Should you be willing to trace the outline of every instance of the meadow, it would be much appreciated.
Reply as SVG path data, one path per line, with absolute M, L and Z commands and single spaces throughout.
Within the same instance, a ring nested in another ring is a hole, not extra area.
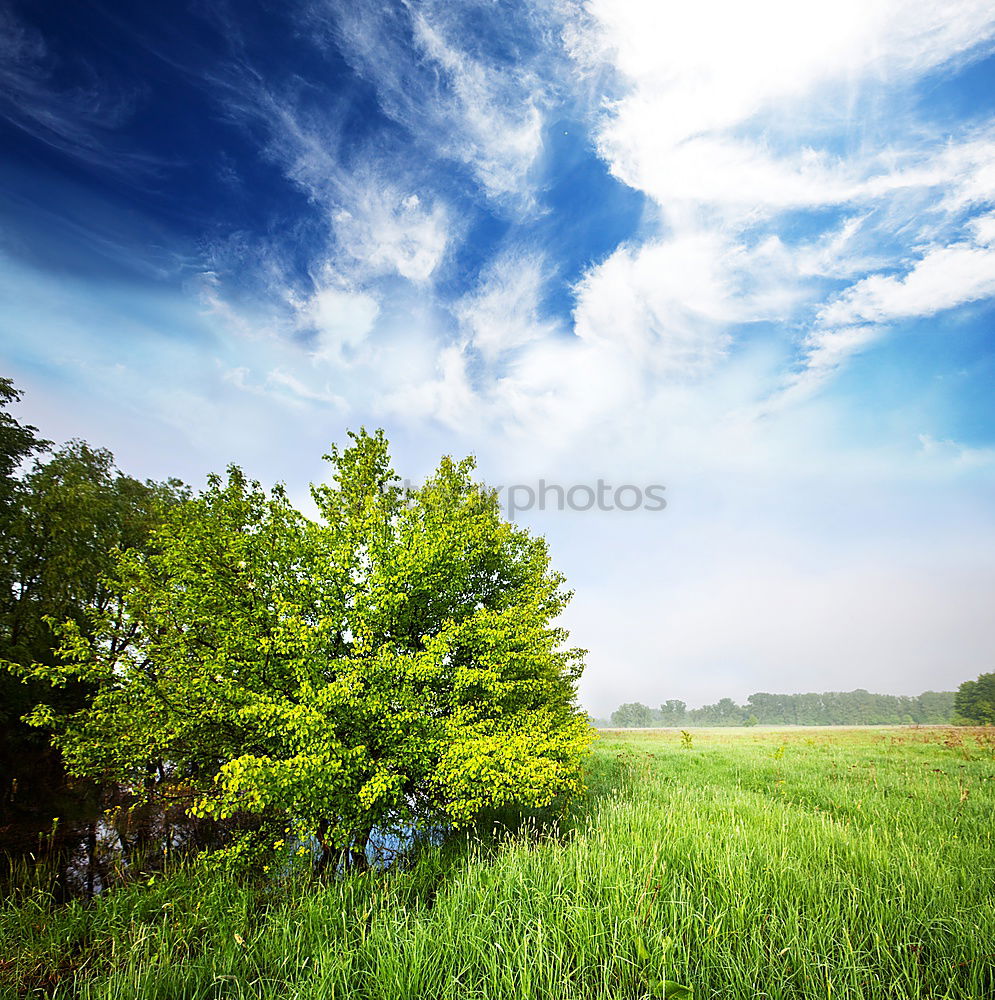
M 210 998 L 391 998 L 550 1000 L 684 996 L 687 986 L 696 998 L 987 998 L 995 996 L 995 733 L 980 729 L 759 729 L 602 732 L 587 763 L 587 794 L 559 818 L 502 835 L 499 827 L 424 850 L 410 864 L 385 871 L 328 879 L 233 880 L 195 863 L 94 899 L 56 906 L 42 884 L 14 892 L 0 909 L 0 994 L 96 1000 Z

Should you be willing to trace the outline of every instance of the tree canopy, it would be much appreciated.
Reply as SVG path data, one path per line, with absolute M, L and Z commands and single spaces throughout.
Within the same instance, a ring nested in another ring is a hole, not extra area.
M 199 814 L 277 816 L 318 837 L 327 854 L 343 849 L 359 859 L 374 826 L 469 823 L 484 810 L 507 805 L 542 807 L 577 790 L 579 758 L 593 734 L 574 701 L 583 651 L 563 647 L 568 636 L 554 621 L 571 596 L 551 567 L 545 542 L 503 521 L 495 494 L 473 481 L 473 462 L 445 459 L 420 489 L 401 490 L 383 434 L 361 431 L 346 449 L 330 451 L 334 481 L 311 488 L 320 517 L 311 521 L 292 507 L 282 489 L 265 490 L 235 467 L 166 511 L 146 550 L 132 548 L 119 555 L 106 602 L 94 605 L 85 628 L 72 619 L 63 624 L 60 658 L 34 666 L 34 676 L 52 685 L 79 680 L 96 687 L 92 702 L 68 715 L 39 704 L 31 720 L 52 730 L 71 772 L 129 783 L 140 795 L 185 788 Z
M 965 720 L 978 725 L 995 724 L 995 673 L 980 674 L 977 679 L 963 682 L 956 693 L 954 706 L 958 715 Z
M 0 467 L 0 575 L 0 663 L 7 662 L 15 671 L 0 670 L 0 814 L 14 807 L 15 800 L 29 805 L 58 778 L 58 762 L 49 749 L 47 737 L 21 722 L 22 716 L 41 699 L 63 713 L 83 706 L 91 693 L 88 686 L 77 681 L 61 684 L 57 691 L 39 677 L 24 679 L 15 676 L 37 662 L 58 663 L 55 623 L 72 620 L 86 636 L 92 611 L 107 607 L 112 595 L 106 581 L 113 572 L 118 550 L 143 546 L 164 505 L 174 502 L 183 494 L 178 483 L 144 483 L 120 473 L 110 452 L 73 440 L 52 453 L 33 427 L 19 423 L 6 409 L 22 395 L 7 378 L 0 381 Z

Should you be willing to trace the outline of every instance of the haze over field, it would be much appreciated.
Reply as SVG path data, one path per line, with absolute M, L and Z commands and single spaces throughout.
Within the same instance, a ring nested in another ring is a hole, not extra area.
M 625 702 L 745 700 L 750 693 L 864 688 L 901 695 L 948 689 L 995 666 L 995 426 L 991 388 L 995 374 L 995 12 L 989 2 L 698 3 L 610 2 L 451 3 L 122 4 L 0 3 L 0 302 L 0 370 L 27 392 L 17 414 L 59 441 L 75 435 L 111 448 L 129 474 L 194 482 L 234 460 L 263 481 L 283 480 L 302 504 L 307 482 L 326 473 L 318 456 L 349 427 L 384 426 L 404 475 L 418 481 L 442 453 L 477 453 L 485 480 L 499 486 L 578 488 L 575 507 L 602 481 L 615 508 L 665 485 L 665 510 L 556 510 L 520 509 L 516 519 L 544 533 L 577 595 L 567 617 L 574 642 L 591 649 L 581 699 L 598 716 Z

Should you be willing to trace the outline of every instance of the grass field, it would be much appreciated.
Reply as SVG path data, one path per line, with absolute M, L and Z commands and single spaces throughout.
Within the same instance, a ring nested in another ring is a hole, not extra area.
M 154 882 L 57 909 L 38 891 L 8 900 L 0 914 L 0 983 L 9 995 L 177 1000 L 196 997 L 331 998 L 504 998 L 508 1000 L 664 997 L 667 981 L 691 986 L 696 998 L 995 998 L 995 740 L 991 732 L 942 729 L 693 730 L 690 748 L 676 731 L 602 733 L 589 764 L 589 793 L 556 832 L 430 850 L 406 870 L 338 879 L 319 886 L 287 880 L 271 885 L 234 884 L 191 867 Z

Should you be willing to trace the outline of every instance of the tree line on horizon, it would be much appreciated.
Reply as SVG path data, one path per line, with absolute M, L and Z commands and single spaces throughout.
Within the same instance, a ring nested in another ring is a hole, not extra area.
M 854 691 L 786 694 L 753 693 L 742 706 L 727 696 L 716 703 L 689 709 L 684 701 L 671 698 L 655 708 L 636 702 L 621 704 L 608 719 L 594 719 L 593 724 L 600 728 L 639 728 L 688 726 L 711 727 L 766 725 L 939 725 L 952 723 L 958 715 L 966 716 L 963 707 L 955 704 L 959 693 L 951 691 L 927 691 L 917 696 L 877 694 L 858 688 Z

